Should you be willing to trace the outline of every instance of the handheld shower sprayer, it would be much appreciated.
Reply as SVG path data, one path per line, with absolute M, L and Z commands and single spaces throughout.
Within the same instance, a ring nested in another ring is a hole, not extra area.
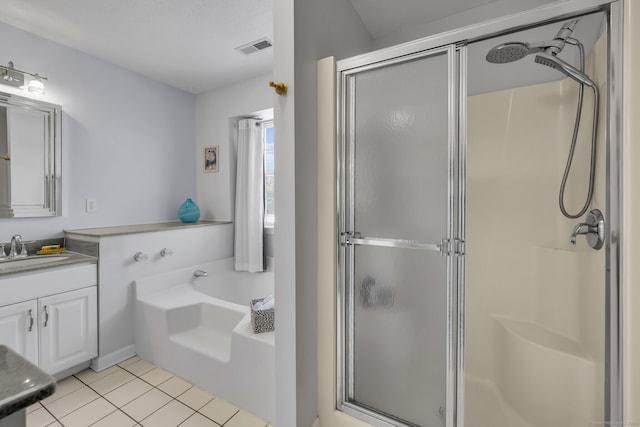
M 588 76 L 568 63 L 558 57 L 554 54 L 544 52 L 536 55 L 535 59 L 535 63 L 542 64 L 557 70 L 563 73 L 567 76 L 573 79 L 579 83 L 593 88 L 597 86 Z

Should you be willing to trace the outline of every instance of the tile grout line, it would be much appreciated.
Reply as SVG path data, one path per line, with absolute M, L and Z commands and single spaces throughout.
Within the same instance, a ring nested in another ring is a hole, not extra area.
M 171 400 L 157 409 L 139 422 L 135 420 L 140 425 L 145 420 L 166 406 L 175 401 L 194 411 L 193 413 L 179 424 L 183 424 L 186 420 L 190 418 L 197 413 L 210 420 L 218 425 L 214 420 L 199 412 L 199 409 L 195 409 L 184 403 L 177 399 L 195 386 L 195 385 L 190 382 L 191 386 L 175 397 L 171 395 L 158 387 L 167 382 L 173 378 L 177 378 L 181 379 L 185 381 L 183 378 L 178 376 L 172 372 L 164 370 L 172 375 L 162 382 L 155 385 L 142 378 L 142 376 L 152 371 L 156 368 L 163 369 L 155 365 L 152 369 L 139 375 L 136 374 L 119 365 L 117 365 L 121 368 L 125 370 L 141 380 L 152 387 L 152 389 L 156 389 L 161 392 L 165 394 L 171 398 Z M 215 395 L 211 400 L 207 401 L 200 409 L 210 402 L 215 399 Z M 237 414 L 238 410 L 230 419 Z M 145 394 L 152 390 L 149 390 L 143 394 Z M 134 399 L 127 403 L 127 404 L 132 402 Z M 229 421 L 228 419 L 225 423 Z
M 123 410 L 121 408 L 139 398 L 141 396 L 138 396 L 125 404 L 117 408 L 120 410 L 137 423 L 136 425 L 142 425 L 141 423 L 146 419 L 175 400 L 192 410 L 194 409 L 185 404 L 177 400 L 177 397 L 175 397 L 157 387 L 162 384 L 163 384 L 172 378 L 177 376 L 176 375 L 168 371 L 171 375 L 171 377 L 160 383 L 156 387 L 156 385 L 150 383 L 141 377 L 141 376 L 146 374 L 150 372 L 157 367 L 156 365 L 151 369 L 139 375 L 136 374 L 126 369 L 126 367 L 123 367 L 118 364 L 117 366 L 133 375 L 134 377 L 139 379 L 153 388 L 142 395 L 150 392 L 151 390 L 155 389 L 168 396 L 172 399 L 154 411 L 141 420 L 139 421 L 135 420 L 128 414 Z M 193 387 L 193 385 L 182 393 L 177 396 L 180 396 Z M 188 417 L 189 419 L 193 414 Z M 194 413 L 198 411 L 194 410 Z M 107 400 L 109 399 L 104 398 Z M 136 363 L 138 362 L 133 362 Z M 180 378 L 182 377 L 177 377 Z
M 73 374 L 72 376 L 82 383 L 84 387 L 88 388 L 98 395 L 98 397 L 88 402 L 87 403 L 76 408 L 72 411 L 66 414 L 59 418 L 54 415 L 45 405 L 40 405 L 46 410 L 50 413 L 55 420 L 54 422 L 57 422 L 64 426 L 61 419 L 77 411 L 95 401 L 101 398 L 105 399 L 108 403 L 117 408 L 102 418 L 105 418 L 113 413 L 118 410 L 120 410 L 120 408 L 104 397 L 104 395 L 91 387 L 90 384 L 84 381 L 77 376 L 77 374 Z M 65 395 L 60 398 L 61 399 L 67 396 L 72 393 L 82 389 L 83 388 L 79 388 Z M 111 373 L 93 382 L 95 382 L 114 374 Z M 98 420 L 92 424 L 94 424 L 101 420 Z M 133 379 L 125 383 L 125 384 L 133 380 Z M 130 416 L 126 412 L 125 415 Z M 121 387 L 123 384 L 117 388 Z M 133 421 L 137 423 L 134 419 Z M 60 399 L 56 399 L 56 401 L 58 400 Z M 50 403 L 54 403 L 54 401 Z M 116 366 L 120 367 L 119 365 Z M 125 411 L 120 411 L 123 412 Z
M 93 402 L 100 398 L 102 398 L 116 409 L 93 423 L 91 425 L 95 424 L 106 418 L 116 412 L 121 412 L 134 422 L 134 427 L 143 426 L 142 422 L 161 409 L 175 401 L 183 405 L 194 412 L 177 425 L 181 425 L 197 414 L 211 421 L 217 426 L 225 426 L 236 416 L 243 410 L 237 407 L 233 415 L 227 419 L 224 423 L 220 424 L 200 411 L 204 407 L 216 399 L 216 395 L 209 393 L 213 397 L 197 409 L 196 409 L 181 401 L 178 398 L 197 386 L 187 381 L 183 378 L 169 371 L 163 370 L 172 376 L 155 385 L 141 377 L 155 369 L 163 369 L 159 367 L 148 362 L 154 367 L 144 372 L 137 374 L 118 364 L 114 365 L 135 377 L 104 394 L 97 391 L 90 385 L 118 372 L 117 370 L 90 383 L 84 381 L 77 376 L 77 373 L 72 375 L 85 387 L 96 393 L 98 397 L 77 408 L 62 417 L 67 416 Z M 172 399 L 161 406 L 141 420 L 137 421 L 126 412 L 122 408 L 145 394 L 155 389 Z M 135 380 L 139 379 L 152 388 L 122 405 L 117 405 L 109 400 L 105 395 L 118 389 Z M 173 378 L 177 378 L 191 385 L 175 397 L 158 387 Z M 56 420 L 48 425 L 58 422 L 63 425 L 63 424 L 44 404 L 40 405 Z M 126 366 L 130 366 L 144 359 L 140 359 Z
M 45 427 L 54 424 L 55 422 L 59 422 L 59 421 L 52 412 L 48 410 L 45 406 L 41 404 L 41 407 L 45 409 L 44 410 L 52 416 L 55 421 L 46 425 Z M 60 424 L 62 424 L 61 422 Z
M 98 394 L 98 397 L 97 397 L 82 405 L 76 408 L 70 412 L 66 414 L 65 414 L 59 418 L 57 417 L 43 405 L 44 408 L 53 416 L 56 421 L 63 425 L 64 425 L 61 420 L 61 419 L 86 406 L 102 397 L 99 393 L 95 392 L 95 390 L 91 389 L 94 393 Z M 82 390 L 80 389 L 79 389 L 75 391 Z
M 92 423 L 88 426 L 91 426 L 97 423 L 103 419 L 111 415 L 119 410 L 120 409 L 116 407 L 116 409 L 115 410 L 108 413 L 108 414 Z M 112 403 L 107 400 L 107 402 L 111 404 Z M 113 406 L 115 407 L 116 406 L 112 404 L 112 406 Z M 101 396 L 101 397 L 105 398 L 102 396 Z
M 141 380 L 150 385 L 151 385 L 152 389 L 147 391 L 141 395 L 135 398 L 123 405 L 117 408 L 130 418 L 134 420 L 136 426 L 141 425 L 142 421 L 143 421 L 162 408 L 172 402 L 170 401 L 177 400 L 167 393 L 148 383 L 140 378 Z M 165 394 L 171 398 L 167 403 L 161 406 L 151 413 L 139 421 L 134 419 L 126 412 L 122 408 L 128 404 L 134 401 L 144 395 L 152 391 L 154 388 L 161 392 Z M 138 378 L 140 377 L 135 376 Z M 131 374 L 134 375 L 136 374 Z
M 233 415 L 222 424 L 223 427 L 233 418 L 240 412 L 239 408 Z

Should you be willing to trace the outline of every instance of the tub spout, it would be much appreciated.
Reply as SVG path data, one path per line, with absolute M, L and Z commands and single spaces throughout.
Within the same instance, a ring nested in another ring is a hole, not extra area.
M 201 277 L 207 277 L 208 275 L 209 274 L 205 271 L 199 269 L 194 272 L 194 277 L 198 278 Z
M 581 224 L 576 225 L 572 234 L 570 238 L 570 242 L 572 245 L 576 245 L 576 239 L 577 235 L 582 234 L 586 234 L 584 235 L 591 233 L 596 232 L 596 230 L 592 230 L 592 228 L 593 227 L 588 224 L 584 223 L 579 223 Z
M 605 224 L 603 215 L 598 209 L 594 209 L 587 214 L 586 223 L 581 223 L 576 225 L 570 238 L 571 245 L 576 245 L 576 237 L 581 234 L 586 236 L 587 243 L 594 249 L 598 250 L 603 246 L 605 238 Z

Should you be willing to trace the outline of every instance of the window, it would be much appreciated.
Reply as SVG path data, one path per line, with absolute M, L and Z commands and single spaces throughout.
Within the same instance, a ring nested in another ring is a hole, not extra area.
M 264 184 L 265 188 L 264 195 L 264 204 L 265 208 L 264 225 L 265 228 L 273 228 L 275 223 L 274 196 L 274 130 L 273 121 L 266 121 L 262 123 L 264 150 Z

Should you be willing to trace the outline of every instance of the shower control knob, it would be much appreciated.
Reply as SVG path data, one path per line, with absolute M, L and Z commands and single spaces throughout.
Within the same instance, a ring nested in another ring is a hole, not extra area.
M 137 252 L 134 256 L 134 260 L 137 262 L 142 262 L 147 261 L 149 257 L 148 256 L 147 254 L 141 252 Z
M 163 257 L 171 256 L 173 255 L 173 251 L 172 250 L 167 248 L 163 248 L 160 252 L 160 255 Z

